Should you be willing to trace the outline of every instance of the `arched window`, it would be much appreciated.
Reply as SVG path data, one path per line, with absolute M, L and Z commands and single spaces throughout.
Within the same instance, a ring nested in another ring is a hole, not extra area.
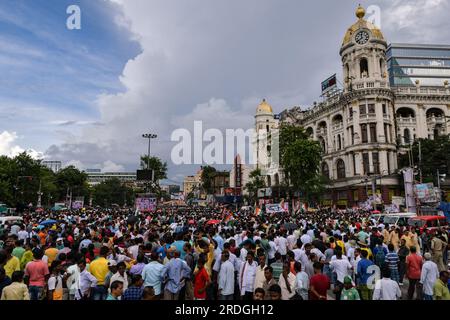
M 271 187 L 272 186 L 271 181 L 271 176 L 269 175 L 267 175 L 267 183 L 268 187 Z
M 368 62 L 366 58 L 361 58 L 360 61 L 360 78 L 368 77 L 369 75 L 369 71 Z
M 345 73 L 346 73 L 345 75 L 346 79 L 350 80 L 350 70 L 349 65 L 347 62 L 345 65 Z
M 340 159 L 336 162 L 337 173 L 337 177 L 338 179 L 342 179 L 346 177 L 345 166 L 344 160 Z
M 410 132 L 408 128 L 404 129 L 404 142 L 405 144 L 409 144 L 410 142 Z
M 329 168 L 327 163 L 325 162 L 323 163 L 322 164 L 322 175 L 328 179 L 330 178 L 329 175 Z
M 380 75 L 382 76 L 384 72 L 384 62 L 383 58 L 380 58 L 379 62 L 380 66 Z
M 275 185 L 278 186 L 279 184 L 279 175 L 277 172 L 275 175 Z

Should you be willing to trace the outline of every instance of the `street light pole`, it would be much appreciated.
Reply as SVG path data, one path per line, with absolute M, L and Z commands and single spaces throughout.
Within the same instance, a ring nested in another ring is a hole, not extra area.
M 147 162 L 147 170 L 151 169 L 150 168 L 150 159 L 151 143 L 151 139 L 156 139 L 157 137 L 157 135 L 155 134 L 150 133 L 146 134 L 143 134 L 142 137 L 147 139 L 149 140 L 148 145 L 148 152 L 147 157 L 148 155 Z

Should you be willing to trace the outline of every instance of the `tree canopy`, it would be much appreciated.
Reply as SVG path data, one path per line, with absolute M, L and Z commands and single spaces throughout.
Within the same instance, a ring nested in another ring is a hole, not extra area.
M 434 140 L 430 139 L 419 139 L 414 142 L 412 146 L 412 158 L 414 165 L 418 165 L 422 171 L 423 181 L 426 182 L 435 182 L 438 169 L 441 174 L 445 173 L 450 175 L 450 135 L 436 137 Z M 404 154 L 399 154 L 399 168 L 411 166 L 410 159 L 408 152 Z M 419 143 L 420 141 L 422 159 L 421 164 L 419 161 Z
M 64 201 L 67 193 L 67 189 L 71 190 L 73 196 L 87 196 L 89 193 L 86 174 L 73 167 L 68 167 L 56 173 L 41 164 L 41 160 L 36 160 L 26 153 L 22 153 L 12 158 L 4 156 L 0 156 L 0 202 L 4 202 L 9 206 L 21 209 L 30 203 L 36 206 L 38 201 L 38 192 L 40 188 L 42 194 L 41 203 L 43 206 L 47 205 L 52 206 L 53 202 Z
M 295 191 L 299 191 L 303 197 L 309 200 L 315 198 L 323 192 L 324 184 L 324 179 L 320 172 L 320 164 L 322 160 L 322 149 L 319 142 L 310 139 L 302 127 L 284 124 L 280 127 L 280 163 L 283 169 L 288 185 L 292 187 Z
M 149 168 L 150 170 L 154 170 L 154 179 L 157 184 L 159 181 L 167 178 L 167 163 L 162 161 L 160 158 L 151 156 L 149 160 L 148 155 L 142 155 L 140 159 L 140 164 L 142 169 L 147 168 L 147 163 L 149 163 Z
M 257 193 L 258 189 L 264 188 L 266 187 L 264 178 L 261 173 L 261 169 L 256 169 L 252 171 L 251 171 L 249 175 L 249 181 L 245 186 L 245 187 L 249 194 L 249 197 L 250 203 L 254 203 L 257 199 Z

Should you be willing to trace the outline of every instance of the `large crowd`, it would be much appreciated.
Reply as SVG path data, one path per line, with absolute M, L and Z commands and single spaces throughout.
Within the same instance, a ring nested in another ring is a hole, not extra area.
M 325 209 L 287 214 L 244 211 L 231 214 L 227 208 L 165 207 L 151 213 L 140 213 L 122 209 L 100 209 L 52 212 L 24 213 L 22 223 L 0 225 L 0 292 L 2 300 L 326 300 L 397 300 L 401 299 L 450 300 L 448 267 L 449 231 L 447 226 L 429 233 L 407 226 L 401 227 L 378 223 L 367 210 L 337 210 Z

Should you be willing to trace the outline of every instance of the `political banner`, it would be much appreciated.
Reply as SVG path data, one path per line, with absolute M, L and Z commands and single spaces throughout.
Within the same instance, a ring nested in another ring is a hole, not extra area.
M 147 198 L 137 197 L 135 203 L 137 211 L 138 210 L 141 212 L 153 212 L 156 210 L 156 206 L 157 202 L 156 198 Z
M 279 204 L 266 204 L 266 213 L 270 214 L 275 213 L 279 213 L 286 212 L 284 208 Z

